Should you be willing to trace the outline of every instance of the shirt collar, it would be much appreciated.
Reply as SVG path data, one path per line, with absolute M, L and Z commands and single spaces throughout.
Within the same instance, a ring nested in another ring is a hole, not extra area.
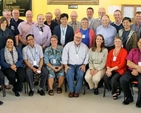
M 39 27 L 38 23 L 34 24 L 38 27 Z M 46 26 L 44 25 L 44 23 L 42 27 Z
M 25 22 L 25 23 L 29 24 L 26 19 Z M 36 22 L 32 21 L 32 25 L 33 24 Z
M 110 23 L 107 27 L 104 27 L 102 24 L 103 28 L 109 28 L 110 27 Z
M 70 20 L 70 24 L 76 24 L 77 26 L 78 22 L 77 20 L 75 23 L 74 23 L 71 21 Z
M 67 24 L 65 27 L 63 27 L 61 23 L 60 28 L 61 28 L 67 28 Z
M 121 22 L 120 24 L 116 24 L 116 22 L 114 22 L 115 25 L 119 26 L 123 23 Z

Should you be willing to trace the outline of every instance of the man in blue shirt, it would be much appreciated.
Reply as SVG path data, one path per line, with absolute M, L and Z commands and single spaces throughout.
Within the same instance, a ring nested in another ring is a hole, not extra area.
M 110 20 L 108 15 L 104 15 L 102 18 L 102 25 L 99 26 L 96 30 L 96 34 L 100 34 L 103 35 L 105 41 L 105 45 L 108 50 L 109 51 L 114 48 L 114 39 L 117 34 L 117 30 L 115 29 L 116 28 L 111 25 L 110 24 Z

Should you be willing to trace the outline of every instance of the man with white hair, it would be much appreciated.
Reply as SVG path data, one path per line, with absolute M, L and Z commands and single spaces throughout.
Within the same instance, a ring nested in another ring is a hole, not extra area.
M 54 15 L 55 13 L 55 18 L 52 20 L 59 24 L 62 23 L 60 21 L 60 17 L 61 13 L 60 9 L 56 8 L 58 9 L 55 9 Z
M 5 9 L 3 12 L 3 16 L 7 19 L 8 23 L 8 28 L 11 30 L 15 37 L 14 36 L 15 46 L 18 46 L 18 38 L 19 32 L 17 28 L 16 24 L 15 24 L 10 21 L 11 19 L 11 11 L 9 9 Z
M 72 11 L 70 15 L 71 21 L 67 24 L 70 25 L 72 27 L 74 32 L 78 29 L 82 28 L 81 27 L 81 24 L 78 20 L 77 22 L 77 18 L 78 16 L 76 11 Z
M 102 24 L 101 20 L 102 16 L 106 14 L 106 12 L 105 8 L 101 7 L 100 9 L 99 7 L 98 14 L 99 17 L 98 18 L 94 20 L 94 29 L 96 32 L 96 28 L 100 26 Z
M 21 49 L 22 48 L 27 45 L 26 37 L 29 33 L 31 29 L 31 27 L 34 23 L 33 19 L 32 21 L 33 15 L 31 10 L 27 10 L 29 11 L 26 11 L 25 18 L 26 16 L 26 20 L 20 23 L 18 27 L 18 29 L 20 33 L 19 40 L 21 45 Z

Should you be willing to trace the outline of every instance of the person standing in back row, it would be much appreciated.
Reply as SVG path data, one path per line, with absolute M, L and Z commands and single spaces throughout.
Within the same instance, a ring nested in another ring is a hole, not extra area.
M 55 34 L 58 38 L 58 44 L 64 46 L 69 42 L 73 40 L 74 33 L 72 27 L 71 28 L 68 24 L 67 26 L 68 20 L 68 14 L 64 13 L 62 14 L 61 14 L 60 18 L 61 24 L 55 27 L 54 30 L 54 36 Z
M 50 45 L 51 30 L 50 29 L 47 25 L 44 24 L 44 15 L 42 14 L 38 14 L 37 17 L 37 23 L 33 24 L 31 28 L 30 34 L 33 34 L 35 37 L 35 43 L 39 44 L 43 49 Z

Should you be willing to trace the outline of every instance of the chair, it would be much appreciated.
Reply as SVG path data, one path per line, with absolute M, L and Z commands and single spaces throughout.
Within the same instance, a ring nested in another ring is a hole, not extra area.
M 138 85 L 138 81 L 135 80 L 131 82 L 130 87 L 130 89 L 133 96 L 134 94 L 133 86 L 134 88 L 136 84 L 137 85 Z M 125 99 L 125 94 L 124 96 L 124 101 Z
M 135 85 L 138 85 L 138 81 L 134 80 L 136 81 L 132 81 L 130 85 L 131 93 L 134 95 L 133 87 L 135 87 Z
M 5 85 L 2 85 L 1 88 L 1 90 L 4 98 L 6 95 Z
M 23 83 L 25 94 L 29 93 L 28 92 L 28 85 L 29 85 L 27 81 L 26 82 L 26 78 Z M 33 77 L 33 82 L 36 82 L 34 80 L 38 80 L 39 81 L 41 76 L 34 73 Z M 38 77 L 37 78 L 37 76 L 38 76 Z M 34 85 L 35 85 L 35 84 L 34 83 Z
M 105 97 L 106 91 L 106 84 L 107 83 L 103 82 L 103 97 Z M 109 91 L 109 90 L 108 89 L 108 91 Z

